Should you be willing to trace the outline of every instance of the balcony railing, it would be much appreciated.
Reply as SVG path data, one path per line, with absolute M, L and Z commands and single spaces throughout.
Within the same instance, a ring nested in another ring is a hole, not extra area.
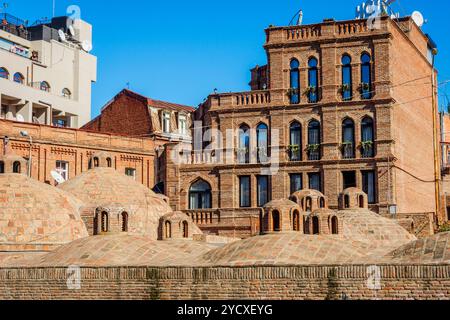
M 0 13 L 0 30 L 2 30 L 9 33 L 27 40 L 31 40 L 30 34 L 27 29 L 27 22 L 23 20 L 13 16 L 6 13 L 2 13 L 1 15 Z
M 344 143 L 342 146 L 342 154 L 344 159 L 354 159 L 355 157 L 355 153 L 354 144 L 352 143 Z
M 321 149 L 320 151 L 321 145 L 319 144 L 309 144 L 307 148 L 308 160 L 313 161 L 317 161 L 321 159 Z
M 367 142 L 363 142 L 361 146 L 361 154 L 362 158 L 373 158 L 375 154 L 374 149 L 373 142 L 369 141 Z

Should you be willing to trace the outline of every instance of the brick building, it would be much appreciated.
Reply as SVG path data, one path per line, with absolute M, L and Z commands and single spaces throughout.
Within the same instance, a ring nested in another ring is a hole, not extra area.
M 95 153 L 105 151 L 111 155 L 111 166 L 120 172 L 134 177 L 136 181 L 150 188 L 155 186 L 155 141 L 145 138 L 134 138 L 123 136 L 92 132 L 76 129 L 54 127 L 36 124 L 22 123 L 4 120 L 0 120 L 0 133 L 4 141 L 0 145 L 0 154 L 4 154 L 7 150 L 28 160 L 31 152 L 32 163 L 31 168 L 31 176 L 35 179 L 53 185 L 57 184 L 51 174 L 52 170 L 59 172 L 65 180 L 71 179 L 88 170 L 90 157 Z M 32 144 L 30 149 L 30 136 Z M 25 132 L 27 136 L 23 136 Z
M 191 142 L 191 137 L 192 115 L 194 108 L 188 106 L 166 102 L 149 98 L 129 90 L 124 89 L 102 108 L 100 115 L 81 128 L 90 131 L 122 135 L 132 137 L 143 137 L 151 139 L 155 142 L 156 157 L 155 170 L 158 187 L 162 193 L 164 189 L 163 183 L 165 175 L 164 154 L 163 156 L 164 144 L 171 142 Z
M 267 66 L 252 69 L 251 92 L 219 94 L 210 95 L 195 113 L 195 119 L 201 122 L 201 134 L 211 128 L 214 142 L 208 148 L 186 145 L 182 164 L 172 160 L 182 149 L 175 144 L 167 144 L 166 192 L 174 209 L 184 211 L 193 217 L 204 231 L 224 235 L 247 236 L 258 233 L 262 206 L 272 199 L 284 199 L 300 189 L 318 189 L 330 199 L 330 208 L 338 208 L 338 193 L 347 188 L 356 187 L 367 193 L 371 210 L 383 215 L 415 219 L 417 230 L 433 230 L 433 226 L 447 219 L 437 211 L 439 195 L 439 174 L 437 142 L 437 114 L 433 110 L 433 54 L 434 44 L 409 17 L 394 20 L 381 16 L 379 29 L 369 29 L 366 20 L 335 21 L 328 20 L 312 25 L 267 28 L 265 47 L 268 59 Z M 230 141 L 220 144 L 220 135 L 227 137 L 227 129 L 235 133 Z M 263 170 L 273 166 L 273 161 L 278 162 L 277 171 Z

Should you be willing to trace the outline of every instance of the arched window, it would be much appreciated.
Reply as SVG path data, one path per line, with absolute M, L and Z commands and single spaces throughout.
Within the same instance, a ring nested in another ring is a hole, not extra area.
M 360 195 L 359 198 L 359 204 L 360 208 L 364 208 L 365 206 L 365 199 L 363 195 Z
M 335 216 L 333 216 L 331 220 L 331 232 L 333 235 L 337 235 L 339 232 L 338 222 L 338 218 Z
M 326 202 L 325 203 L 325 198 L 321 197 L 320 196 L 319 203 L 319 207 L 321 208 L 325 208 Z
M 101 231 L 104 233 L 109 232 L 109 216 L 107 212 L 102 212 L 101 217 Z
M 166 221 L 165 224 L 165 238 L 168 239 L 172 238 L 172 226 L 170 221 Z
M 318 235 L 320 234 L 320 230 L 319 219 L 317 216 L 315 216 L 312 218 L 313 230 L 313 235 Z
M 4 164 L 4 162 L 2 161 L 0 161 L 0 174 L 1 174 L 5 173 Z
M 13 173 L 20 173 L 21 171 L 21 163 L 18 161 L 17 161 L 13 163 Z
M 312 210 L 312 199 L 311 197 L 307 197 L 306 200 L 305 211 L 307 212 L 311 212 Z
M 94 157 L 94 167 L 99 167 L 99 158 L 98 157 Z
M 197 180 L 191 187 L 189 193 L 189 206 L 190 210 L 207 209 L 211 209 L 211 188 L 210 184 L 203 180 Z
M 309 217 L 304 217 L 304 223 L 303 228 L 304 234 L 310 234 L 310 223 L 311 221 Z
M 348 118 L 343 121 L 342 126 L 342 148 L 343 158 L 346 159 L 350 159 L 355 158 L 355 128 L 354 121 Z
M 107 167 L 110 168 L 112 167 L 112 162 L 111 158 L 108 157 L 106 160 L 107 162 Z
M 290 129 L 290 144 L 289 148 L 290 154 L 290 160 L 293 161 L 301 161 L 302 159 L 302 131 L 301 126 L 299 122 L 296 121 L 291 124 Z
M 183 226 L 183 238 L 189 238 L 189 226 L 187 221 L 183 221 L 182 228 Z
M 24 77 L 21 73 L 17 72 L 18 73 L 15 73 L 13 77 L 13 81 L 20 84 L 24 84 Z
M 299 67 L 300 65 L 298 60 L 297 59 L 293 59 L 290 64 L 290 89 L 289 93 L 290 97 L 290 103 L 292 104 L 296 104 L 300 103 L 300 74 Z
M 342 85 L 341 89 L 342 93 L 342 97 L 344 101 L 352 100 L 352 94 L 353 90 L 352 85 L 352 68 L 351 63 L 352 61 L 350 56 L 345 54 L 342 58 Z
M 258 163 L 267 163 L 268 161 L 268 127 L 266 124 L 262 123 L 258 125 L 256 133 L 257 133 L 257 159 Z
M 372 87 L 371 82 L 372 84 L 371 65 L 371 56 L 367 53 L 363 53 L 361 57 L 361 98 L 364 99 L 371 99 L 372 97 Z
M 128 213 L 126 212 L 124 212 L 121 214 L 122 218 L 122 232 L 128 232 Z
M 250 163 L 250 128 L 246 125 L 242 125 L 239 129 L 239 145 L 238 158 L 238 162 L 242 164 L 246 164 Z
M 1 67 L 0 70 L 0 78 L 9 79 L 9 73 L 7 69 L 3 67 Z
M 373 119 L 369 117 L 364 117 L 361 123 L 361 145 L 362 157 L 365 158 L 370 158 L 375 156 L 374 139 L 374 126 Z
M 308 90 L 307 88 L 308 99 L 309 103 L 316 103 L 318 100 L 319 89 L 318 82 L 318 60 L 315 58 L 311 58 L 308 63 Z
M 274 232 L 278 232 L 281 231 L 281 227 L 280 214 L 278 211 L 274 210 L 272 213 L 272 224 L 273 230 Z
M 43 80 L 40 84 L 40 90 L 43 91 L 50 92 L 50 86 L 48 82 L 44 81 Z
M 70 90 L 66 88 L 65 87 L 62 91 L 62 96 L 69 99 L 71 98 L 72 94 Z
M 350 199 L 349 195 L 345 195 L 344 198 L 344 208 L 350 208 Z
M 293 231 L 300 231 L 300 215 L 298 211 L 296 209 L 293 214 Z
M 321 156 L 321 132 L 320 123 L 316 120 L 314 120 L 309 123 L 308 130 L 308 156 L 309 160 L 320 160 Z

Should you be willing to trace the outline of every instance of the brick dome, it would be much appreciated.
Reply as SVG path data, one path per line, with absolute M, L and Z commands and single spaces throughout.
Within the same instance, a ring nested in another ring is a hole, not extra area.
M 328 208 L 328 200 L 320 191 L 308 189 L 303 189 L 305 190 L 298 191 L 292 194 L 289 198 L 294 202 L 295 202 L 301 207 L 304 212 L 310 212 L 320 208 Z
M 38 182 L 20 174 L 0 174 L 0 251 L 49 251 L 59 246 L 81 238 L 87 237 L 88 233 L 79 213 L 81 203 L 68 193 L 45 184 Z
M 450 232 L 445 233 L 441 233 L 409 243 L 392 252 L 386 257 L 390 262 L 399 263 L 429 264 L 450 264 Z
M 378 250 L 380 254 L 384 253 L 385 254 L 394 249 L 418 239 L 415 236 L 411 234 L 394 220 L 392 219 L 385 218 L 376 213 L 372 212 L 367 209 L 365 210 L 359 208 L 354 210 L 347 209 L 342 211 L 338 211 L 337 215 L 342 224 L 342 232 L 339 233 L 350 239 L 354 239 L 367 242 L 372 250 Z
M 31 264 L 40 266 L 61 267 L 73 265 L 88 267 L 105 266 L 190 266 L 195 264 L 199 257 L 214 247 L 204 242 L 178 240 L 164 241 L 158 241 L 152 240 L 147 237 L 135 236 L 124 234 L 114 234 L 112 235 L 94 236 L 75 241 L 32 261 Z
M 127 216 L 127 226 L 126 231 L 131 234 L 147 236 L 154 240 L 158 240 L 158 231 L 160 218 L 172 211 L 171 207 L 164 201 L 162 197 L 156 195 L 153 191 L 129 177 L 116 171 L 115 169 L 104 167 L 97 167 L 86 172 L 58 186 L 60 188 L 74 195 L 83 202 L 82 216 L 86 223 L 90 234 L 94 234 L 94 221 L 98 212 L 97 208 L 106 208 L 115 215 L 108 218 L 110 224 L 117 223 L 116 215 L 120 216 L 122 211 L 126 212 Z
M 329 264 L 342 264 L 351 263 L 367 254 L 364 243 L 352 242 L 340 237 L 303 235 L 297 232 L 286 232 L 254 237 L 244 240 L 232 243 L 224 247 L 206 253 L 203 257 L 207 262 L 213 265 L 234 266 L 269 265 L 306 265 Z

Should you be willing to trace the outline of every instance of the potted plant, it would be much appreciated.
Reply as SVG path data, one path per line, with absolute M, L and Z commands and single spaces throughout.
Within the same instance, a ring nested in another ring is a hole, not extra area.
M 293 153 L 300 151 L 300 146 L 298 145 L 289 145 L 288 148 L 290 152 L 295 152 Z
M 299 94 L 299 89 L 297 88 L 290 88 L 289 90 L 288 88 L 287 95 L 290 97 L 295 96 L 293 95 Z
M 351 85 L 347 83 L 346 84 L 342 84 L 341 87 L 341 91 L 342 93 L 346 92 L 351 91 Z
M 370 84 L 365 82 L 363 82 L 362 84 L 361 82 L 360 88 L 362 92 L 366 92 L 370 90 Z
M 307 147 L 307 151 L 310 152 L 317 152 L 320 148 L 320 144 L 308 144 Z
M 318 91 L 317 90 L 316 86 L 310 86 L 306 88 L 304 93 L 305 95 L 314 94 Z
M 373 143 L 374 145 L 373 141 L 362 141 L 361 144 L 361 148 L 364 150 L 369 150 L 373 148 Z

